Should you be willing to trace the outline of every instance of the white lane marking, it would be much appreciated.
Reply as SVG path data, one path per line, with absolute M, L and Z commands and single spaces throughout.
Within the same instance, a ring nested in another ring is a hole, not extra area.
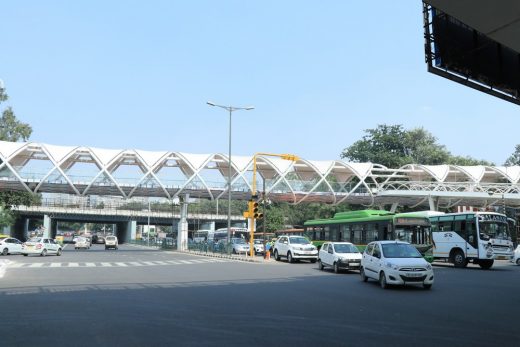
M 128 264 L 132 265 L 133 266 L 144 266 L 142 263 L 138 262 L 129 262 Z
M 85 267 L 96 267 L 96 264 L 91 262 L 86 262 L 85 265 Z
M 171 261 L 167 261 L 168 263 L 174 265 L 178 265 L 183 264 L 177 261 L 169 260 Z
M 145 265 L 151 266 L 152 265 L 157 265 L 153 263 L 155 262 L 150 261 L 143 261 L 142 263 Z
M 61 267 L 62 265 L 62 263 L 50 263 L 50 267 Z
M 126 263 L 122 262 L 115 262 L 116 265 L 122 267 L 127 267 L 128 265 Z
M 190 261 L 185 260 L 181 260 L 179 261 L 185 264 L 192 264 L 192 262 Z
M 104 267 L 112 267 L 112 264 L 107 262 L 101 262 L 101 266 Z
M 32 263 L 34 264 L 30 264 L 29 267 L 34 268 L 36 268 L 43 267 L 44 263 Z
M 71 262 L 72 263 L 68 263 L 68 267 L 79 267 L 79 263 Z

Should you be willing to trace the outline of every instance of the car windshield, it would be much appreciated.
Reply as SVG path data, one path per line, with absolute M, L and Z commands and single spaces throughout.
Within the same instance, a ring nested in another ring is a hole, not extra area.
M 334 247 L 335 252 L 338 253 L 359 253 L 359 251 L 354 245 L 350 244 L 335 244 Z
M 302 237 L 289 237 L 290 243 L 293 244 L 310 244 L 310 243 L 306 238 Z
M 27 242 L 36 242 L 36 243 L 41 241 L 41 238 L 37 237 L 32 237 L 34 238 L 30 238 Z
M 258 244 L 263 244 L 263 240 L 260 240 L 258 239 L 253 241 L 255 242 L 253 243 Z
M 233 239 L 232 242 L 236 244 L 245 244 L 245 240 L 243 239 Z
M 115 237 L 113 236 L 110 236 L 106 237 L 106 240 L 113 241 L 111 240 L 115 240 Z
M 382 248 L 383 254 L 385 258 L 420 258 L 422 257 L 416 248 L 408 244 L 394 243 L 387 244 L 382 244 Z

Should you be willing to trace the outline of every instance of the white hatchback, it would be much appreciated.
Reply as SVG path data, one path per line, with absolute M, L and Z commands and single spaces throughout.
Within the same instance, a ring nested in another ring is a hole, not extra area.
M 359 270 L 362 256 L 356 246 L 349 242 L 325 242 L 322 246 L 319 252 L 318 263 L 319 270 L 323 270 L 325 266 L 333 268 L 334 272 L 338 274 L 340 270 Z
M 22 242 L 15 238 L 9 237 L 3 237 L 1 238 L 0 239 L 0 254 L 5 255 L 3 256 L 10 254 L 16 254 L 14 253 L 20 254 L 22 251 Z
M 105 237 L 105 250 L 112 248 L 116 250 L 118 249 L 118 240 L 116 236 L 111 235 Z
M 514 256 L 511 262 L 516 263 L 518 265 L 520 265 L 520 243 L 515 250 L 514 252 Z
M 62 255 L 62 247 L 52 239 L 48 238 L 38 237 L 34 237 L 22 244 L 22 252 L 21 252 L 24 256 L 28 256 L 30 254 L 36 254 L 41 256 L 45 256 L 49 254 L 54 254 L 58 256 Z
M 363 254 L 360 272 L 362 280 L 366 282 L 370 278 L 378 280 L 382 288 L 386 289 L 389 284 L 403 285 L 408 284 L 421 284 L 426 289 L 430 289 L 434 281 L 434 275 L 432 266 L 424 259 L 414 246 L 406 242 L 394 241 L 376 241 L 368 244 Z
M 84 237 L 79 237 L 75 238 L 75 249 L 81 249 L 79 248 L 89 249 L 90 247 L 90 243 L 88 239 Z

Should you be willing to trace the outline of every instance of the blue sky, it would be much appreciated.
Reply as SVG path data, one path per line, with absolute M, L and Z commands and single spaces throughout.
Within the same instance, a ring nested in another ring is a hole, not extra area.
M 256 110 L 236 112 L 233 117 L 233 154 L 250 155 L 256 152 L 293 153 L 312 160 L 337 160 L 342 150 L 363 136 L 363 130 L 382 124 L 401 124 L 408 128 L 422 126 L 434 134 L 453 154 L 468 155 L 502 164 L 518 144 L 519 107 L 427 73 L 424 57 L 421 1 L 211 1 L 44 1 L 4 2 L 0 8 L 0 74 L 18 118 L 33 125 L 32 141 L 61 145 L 78 145 L 119 149 L 168 150 L 192 153 L 228 152 L 228 116 L 226 111 L 207 106 L 206 101 L 238 106 L 254 105 Z

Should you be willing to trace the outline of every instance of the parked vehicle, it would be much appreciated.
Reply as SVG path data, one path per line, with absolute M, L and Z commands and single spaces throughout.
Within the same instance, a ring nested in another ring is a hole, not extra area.
M 339 273 L 342 270 L 360 270 L 362 256 L 357 247 L 349 242 L 325 242 L 322 246 L 319 252 L 318 262 L 319 269 L 323 271 L 324 267 L 332 267 L 335 273 Z
M 45 256 L 49 254 L 54 254 L 61 257 L 62 252 L 62 248 L 55 240 L 47 238 L 39 237 L 34 237 L 22 244 L 22 252 L 21 252 L 24 256 L 28 256 L 30 254 L 36 254 L 41 256 Z
M 512 260 L 511 260 L 512 262 L 518 264 L 516 265 L 520 265 L 520 243 L 516 248 L 514 252 L 514 256 Z
M 391 284 L 401 285 L 410 284 L 421 284 L 426 289 L 430 289 L 434 281 L 434 275 L 432 266 L 422 256 L 416 248 L 407 242 L 393 241 L 376 241 L 368 244 L 362 256 L 360 273 L 363 281 L 365 282 L 370 278 L 379 281 L 381 287 L 385 289 Z
M 118 249 L 118 240 L 116 236 L 106 236 L 105 241 L 105 250 L 112 248 L 116 250 Z
M 79 248 L 89 249 L 90 247 L 90 242 L 84 237 L 78 237 L 76 238 L 75 239 L 75 249 L 81 249 Z
M 253 244 L 255 256 L 257 254 L 264 254 L 265 250 L 264 249 L 264 240 L 260 239 L 255 239 Z
M 240 238 L 233 238 L 231 239 L 232 253 L 234 254 L 247 253 L 250 251 L 250 247 L 248 243 L 246 243 L 244 239 Z
M 274 254 L 275 260 L 279 261 L 281 257 L 285 257 L 290 264 L 298 260 L 308 260 L 313 263 L 317 262 L 318 256 L 318 251 L 316 246 L 312 245 L 308 239 L 304 237 L 300 236 L 280 236 L 275 243 L 274 248 Z
M 9 254 L 20 254 L 22 251 L 22 242 L 15 238 L 9 237 L 0 237 L 0 249 L 1 255 L 5 256 Z

